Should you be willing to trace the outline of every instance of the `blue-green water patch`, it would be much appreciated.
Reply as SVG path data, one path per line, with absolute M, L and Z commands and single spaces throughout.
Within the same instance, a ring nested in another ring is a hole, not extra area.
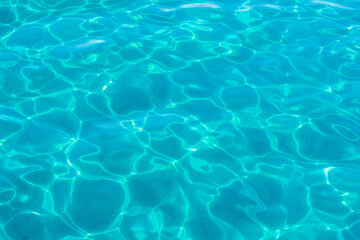
M 9 240 L 156 240 L 245 240 L 249 239 L 280 240 L 360 240 L 360 180 L 359 176 L 360 136 L 360 4 L 354 0 L 325 1 L 321 0 L 233 1 L 187 1 L 157 0 L 151 1 L 87 0 L 13 0 L 0 2 L 0 239 Z

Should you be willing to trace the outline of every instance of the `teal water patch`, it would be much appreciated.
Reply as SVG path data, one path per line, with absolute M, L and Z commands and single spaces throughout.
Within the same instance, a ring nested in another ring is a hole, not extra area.
M 360 240 L 360 4 L 354 0 L 325 1 L 321 0 L 231 1 L 187 1 L 157 0 L 151 1 L 87 0 L 8 0 L 0 3 L 0 239 L 9 240 L 188 240 L 305 240 Z

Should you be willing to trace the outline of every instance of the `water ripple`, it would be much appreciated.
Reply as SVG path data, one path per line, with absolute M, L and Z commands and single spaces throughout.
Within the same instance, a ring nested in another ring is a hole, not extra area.
M 239 240 L 246 239 L 359 240 L 360 214 L 359 198 L 360 112 L 359 2 L 353 0 L 331 1 L 278 0 L 274 1 L 181 1 L 159 0 L 150 1 L 88 0 L 21 0 L 0 2 L 0 178 L 0 239 L 8 240 L 145 239 Z

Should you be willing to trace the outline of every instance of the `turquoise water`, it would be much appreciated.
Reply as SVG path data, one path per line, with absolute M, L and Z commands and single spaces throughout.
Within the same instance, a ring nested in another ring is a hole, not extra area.
M 209 2 L 156 0 L 148 1 L 111 0 L 0 0 L 0 240 L 83 240 L 170 240 L 174 239 L 209 240 L 335 240 L 360 240 L 360 4 L 357 0 L 281 0 L 213 1 Z

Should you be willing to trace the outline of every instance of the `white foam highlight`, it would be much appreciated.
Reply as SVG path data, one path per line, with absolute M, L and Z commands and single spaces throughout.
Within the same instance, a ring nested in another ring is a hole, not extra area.
M 86 42 L 87 43 L 77 45 L 76 47 L 79 48 L 88 47 L 88 46 L 96 44 L 105 42 L 105 40 L 97 39 L 92 39 Z
M 191 4 L 185 4 L 180 6 L 179 8 L 218 8 L 216 9 L 221 8 L 220 6 L 215 4 L 209 3 L 195 3 Z
M 325 5 L 338 8 L 350 10 L 353 10 L 353 8 L 348 7 L 335 3 L 326 1 L 316 0 L 315 1 L 311 1 L 312 3 L 316 3 Z

